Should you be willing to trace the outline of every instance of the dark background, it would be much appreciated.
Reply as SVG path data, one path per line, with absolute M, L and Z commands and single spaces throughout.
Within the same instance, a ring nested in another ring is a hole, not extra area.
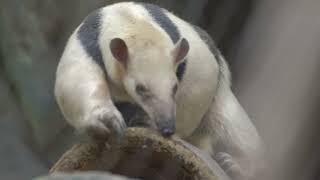
M 320 51 L 320 0 L 175 0 L 149 1 L 163 6 L 183 18 L 206 29 L 216 42 L 228 61 L 232 70 L 233 90 L 257 127 L 266 144 L 269 167 L 263 179 L 277 179 L 281 180 L 292 179 L 319 179 L 320 151 L 319 123 L 320 87 L 319 83 Z M 67 39 L 71 33 L 87 14 L 94 9 L 118 1 L 96 0 L 0 0 L 0 179 L 27 179 L 47 173 L 48 169 L 57 159 L 75 140 L 73 131 L 64 121 L 58 109 L 53 96 L 55 69 Z

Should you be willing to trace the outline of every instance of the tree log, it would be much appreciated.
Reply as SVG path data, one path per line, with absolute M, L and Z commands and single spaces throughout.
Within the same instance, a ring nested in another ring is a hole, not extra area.
M 167 180 L 171 179 L 188 180 L 198 179 L 205 180 L 228 180 L 229 178 L 217 164 L 209 155 L 175 136 L 171 138 L 165 138 L 149 129 L 141 128 L 128 128 L 123 138 L 120 143 L 100 142 L 87 142 L 78 144 L 74 146 L 62 156 L 55 165 L 51 168 L 50 173 L 61 172 L 84 171 L 108 171 L 114 174 L 120 174 L 132 178 L 152 179 Z

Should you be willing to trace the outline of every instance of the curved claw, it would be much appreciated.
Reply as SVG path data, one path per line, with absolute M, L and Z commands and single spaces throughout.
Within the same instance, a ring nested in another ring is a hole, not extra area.
M 244 180 L 245 178 L 242 171 L 240 166 L 233 157 L 229 154 L 225 152 L 220 152 L 215 155 L 215 159 L 221 167 L 232 179 L 239 180 Z
M 85 129 L 88 134 L 96 140 L 101 140 L 103 141 L 108 140 L 112 140 L 121 141 L 122 138 L 125 130 L 126 129 L 126 125 L 123 119 L 121 114 L 115 110 L 110 110 L 106 108 L 101 109 L 103 108 L 95 110 L 92 114 L 91 114 L 87 124 L 86 125 L 84 129 Z

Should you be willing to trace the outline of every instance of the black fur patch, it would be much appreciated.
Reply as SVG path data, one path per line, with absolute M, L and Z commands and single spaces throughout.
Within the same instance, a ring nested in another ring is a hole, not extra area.
M 208 33 L 201 28 L 197 26 L 194 25 L 193 27 L 196 32 L 197 32 L 200 37 L 206 44 L 209 48 L 212 54 L 214 55 L 218 62 L 218 64 L 222 64 L 220 62 L 222 61 L 220 57 L 221 54 L 215 43 Z
M 141 107 L 136 104 L 132 104 L 127 102 L 115 102 L 115 105 L 117 108 L 121 113 L 125 121 L 127 126 L 132 127 L 148 127 L 149 118 L 148 116 Z
M 186 63 L 187 59 L 185 60 L 180 64 L 179 65 L 176 72 L 176 75 L 179 81 L 181 81 L 183 77 L 186 67 Z
M 85 50 L 92 58 L 98 65 L 102 67 L 102 69 L 105 69 L 101 51 L 98 41 L 99 41 L 100 30 L 101 14 L 100 10 L 96 10 L 88 15 L 83 22 L 83 23 L 79 29 L 77 36 Z
M 224 76 L 223 71 L 222 67 L 223 68 L 224 66 L 222 65 L 224 60 L 220 57 L 222 57 L 221 53 L 217 47 L 215 43 L 208 33 L 206 31 L 199 27 L 194 25 L 193 27 L 196 32 L 197 32 L 200 37 L 206 44 L 209 48 L 211 52 L 214 56 L 216 59 L 219 66 L 218 83 L 222 83 L 221 82 Z
M 176 43 L 180 38 L 180 33 L 177 28 L 176 26 L 165 13 L 165 10 L 156 5 L 147 3 L 140 3 L 149 13 L 160 26 L 161 27 L 165 30 L 170 37 L 173 42 Z
M 165 10 L 156 5 L 147 3 L 140 3 L 149 13 L 159 25 L 160 27 L 164 29 L 166 33 L 170 36 L 171 39 L 174 44 L 177 43 L 181 36 L 179 31 L 175 24 L 173 23 L 169 17 L 165 14 Z M 186 60 L 180 64 L 177 69 L 176 75 L 180 82 L 182 79 L 186 68 L 187 60 Z

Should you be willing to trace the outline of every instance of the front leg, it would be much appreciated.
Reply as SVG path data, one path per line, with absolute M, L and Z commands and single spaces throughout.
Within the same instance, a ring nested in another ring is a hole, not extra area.
M 84 55 L 76 56 L 77 54 L 67 49 L 60 61 L 56 75 L 55 94 L 58 104 L 65 118 L 72 126 L 78 130 L 87 132 L 95 138 L 99 139 L 108 137 L 112 133 L 117 135 L 121 135 L 126 126 L 122 116 L 113 103 L 111 99 L 107 82 L 105 78 L 105 74 L 100 66 L 99 66 L 93 61 Z

